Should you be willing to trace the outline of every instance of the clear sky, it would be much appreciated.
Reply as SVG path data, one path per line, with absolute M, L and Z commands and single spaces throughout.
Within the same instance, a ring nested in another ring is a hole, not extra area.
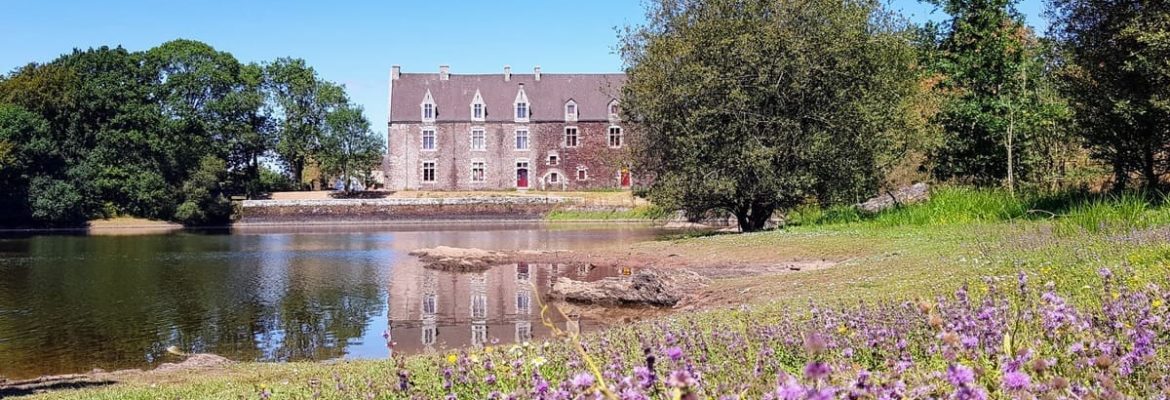
M 85 1 L 8 1 L 3 2 L 6 23 L 0 25 L 0 71 L 6 72 L 30 62 L 46 62 L 74 48 L 121 45 L 131 50 L 146 50 L 165 41 L 178 38 L 199 40 L 231 53 L 243 62 L 266 61 L 285 56 L 303 58 L 326 79 L 345 84 L 353 100 L 364 106 L 375 131 L 386 131 L 387 84 L 390 65 L 400 64 L 405 72 L 435 72 L 440 64 L 450 64 L 452 73 L 499 73 L 509 63 L 515 73 L 528 72 L 538 63 L 546 73 L 579 72 L 614 72 L 622 67 L 614 48 L 617 41 L 616 27 L 640 23 L 644 17 L 640 0 L 599 0 L 572 2 L 542 0 L 430 1 L 373 0 L 363 1 L 255 1 L 233 0 L 184 1 L 123 0 Z M 892 7 L 916 21 L 943 18 L 933 7 L 913 0 L 889 0 Z M 1019 8 L 1041 33 L 1048 25 L 1042 18 L 1043 0 L 1022 0 Z

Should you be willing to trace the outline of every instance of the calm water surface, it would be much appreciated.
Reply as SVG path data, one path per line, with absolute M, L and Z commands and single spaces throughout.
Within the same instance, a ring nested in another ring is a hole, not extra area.
M 513 342 L 547 334 L 539 319 L 538 298 L 557 276 L 593 280 L 614 273 L 603 269 L 587 270 L 565 264 L 516 264 L 501 266 L 484 273 L 459 274 L 431 271 L 407 253 L 415 249 L 440 245 L 494 249 L 582 249 L 648 240 L 661 232 L 653 228 L 628 226 L 591 227 L 587 226 L 499 225 L 386 231 L 317 227 L 298 230 L 238 230 L 230 234 L 186 232 L 143 236 L 44 236 L 0 237 L 0 376 L 12 379 L 104 369 L 146 368 L 179 360 L 165 351 L 171 345 L 188 352 L 210 352 L 236 360 L 274 361 L 349 358 L 385 358 L 393 354 L 428 352 L 486 342 Z M 581 320 L 583 330 L 598 324 Z

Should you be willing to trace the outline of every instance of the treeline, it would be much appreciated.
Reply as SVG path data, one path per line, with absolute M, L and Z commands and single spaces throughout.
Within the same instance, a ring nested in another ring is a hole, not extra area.
M 714 210 L 735 214 L 744 230 L 760 229 L 774 212 L 810 203 L 826 206 L 854 203 L 885 189 L 921 180 L 1028 191 L 1093 190 L 1162 190 L 1170 158 L 1170 4 L 1133 0 L 1104 3 L 1085 0 L 1048 0 L 1053 24 L 1050 32 L 1035 32 L 1016 9 L 1016 0 L 928 0 L 950 16 L 945 22 L 915 25 L 871 0 L 711 0 L 684 2 L 662 0 L 649 3 L 647 24 L 626 30 L 621 47 L 629 78 L 623 93 L 623 111 L 636 125 L 634 163 L 656 180 L 645 192 L 655 203 L 699 214 Z
M 344 87 L 324 80 L 301 59 L 283 58 L 267 63 L 242 63 L 230 54 L 197 41 L 175 40 L 143 52 L 131 52 L 120 47 L 77 50 L 44 64 L 33 63 L 0 77 L 0 226 L 75 225 L 93 218 L 128 216 L 176 221 L 191 225 L 220 224 L 229 220 L 232 196 L 259 197 L 272 190 L 302 189 L 307 168 L 318 169 L 321 176 L 341 179 L 349 190 L 350 181 L 368 181 L 368 171 L 381 163 L 385 139 L 372 131 L 360 107 L 348 100 Z

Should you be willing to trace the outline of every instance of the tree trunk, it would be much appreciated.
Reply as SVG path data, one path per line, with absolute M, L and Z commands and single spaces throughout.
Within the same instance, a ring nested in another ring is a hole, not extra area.
M 761 230 L 765 228 L 774 211 L 774 207 L 760 204 L 756 204 L 752 206 L 752 211 L 749 220 L 753 231 Z
M 1123 192 L 1127 186 L 1129 174 L 1126 169 L 1124 159 L 1120 155 L 1116 155 L 1113 161 L 1114 184 L 1112 190 L 1117 193 Z
M 1014 127 L 1014 109 L 1010 109 L 1009 114 L 1009 122 L 1007 130 L 1007 144 L 1006 148 L 1007 152 L 1007 184 L 1009 193 L 1013 198 L 1015 194 L 1014 191 L 1015 186 L 1014 177 L 1014 154 L 1013 149 Z
M 750 210 L 746 207 L 740 207 L 734 212 L 737 222 L 738 228 L 739 226 L 741 232 L 750 232 L 749 212 Z
M 1153 151 L 1148 145 L 1147 148 L 1143 150 L 1142 171 L 1146 190 L 1151 193 L 1155 192 L 1158 188 L 1160 181 L 1156 168 L 1155 156 Z
M 745 206 L 736 211 L 735 215 L 741 232 L 755 232 L 763 229 L 774 212 L 774 207 L 768 205 L 758 204 L 753 204 L 750 206 Z
M 297 160 L 292 163 L 292 175 L 293 181 L 295 185 L 297 191 L 304 190 L 303 182 L 304 160 Z

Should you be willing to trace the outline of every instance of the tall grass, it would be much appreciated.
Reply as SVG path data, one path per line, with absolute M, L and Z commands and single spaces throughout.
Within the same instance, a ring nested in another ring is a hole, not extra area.
M 1146 196 L 1130 193 L 1124 195 L 1093 199 L 1076 205 L 1061 217 L 1057 226 L 1058 231 L 1065 234 L 1081 232 L 1122 232 L 1148 228 L 1160 225 L 1170 224 L 1170 208 L 1164 207 L 1165 201 L 1152 200 Z
M 994 222 L 1010 220 L 1027 216 L 1029 209 L 1025 200 L 1020 197 L 1014 197 L 1002 190 L 979 189 L 956 187 L 947 187 L 933 190 L 930 200 L 921 204 L 897 208 L 876 214 L 873 219 L 876 224 L 884 226 L 960 224 L 982 222 Z
M 609 221 L 622 220 L 655 221 L 666 219 L 670 217 L 671 212 L 664 208 L 653 205 L 643 205 L 628 209 L 596 210 L 584 210 L 560 209 L 551 211 L 545 218 L 550 221 Z
M 1072 192 L 1049 194 L 1021 194 L 1013 196 L 1005 190 L 962 187 L 940 187 L 933 190 L 929 201 L 895 208 L 872 214 L 865 213 L 852 206 L 837 206 L 822 208 L 812 205 L 801 206 L 787 214 L 787 224 L 794 226 L 834 225 L 847 224 L 869 224 L 883 227 L 944 225 L 1025 220 L 1052 219 L 1056 221 L 1056 230 L 1062 234 L 1118 232 L 1170 224 L 1170 209 L 1165 198 L 1136 193 L 1109 195 Z

